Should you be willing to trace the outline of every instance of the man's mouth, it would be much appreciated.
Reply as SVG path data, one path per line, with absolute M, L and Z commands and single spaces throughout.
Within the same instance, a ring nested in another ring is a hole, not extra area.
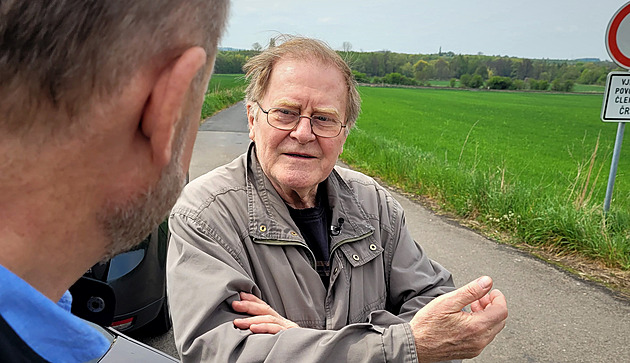
M 303 158 L 306 159 L 311 159 L 316 157 L 310 155 L 297 153 L 285 153 L 285 155 L 293 157 Z

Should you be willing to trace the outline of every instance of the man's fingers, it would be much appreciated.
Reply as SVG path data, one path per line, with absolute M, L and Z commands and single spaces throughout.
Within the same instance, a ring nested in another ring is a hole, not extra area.
M 505 297 L 501 291 L 494 289 L 489 295 L 490 302 L 484 311 L 487 311 L 489 316 L 497 321 L 503 321 L 507 319 L 508 315 L 507 302 Z
M 475 302 L 483 298 L 491 289 L 493 283 L 491 278 L 487 276 L 483 276 L 454 291 L 440 297 L 451 304 L 450 309 L 453 312 L 459 312 L 466 306 Z M 471 306 L 472 309 L 480 307 L 483 303 L 479 305 Z
M 489 294 L 485 294 L 482 298 L 478 300 L 473 302 L 470 304 L 472 312 L 481 311 L 485 309 L 491 302 L 491 299 Z
M 239 295 L 241 300 L 244 301 L 248 301 L 255 302 L 259 303 L 266 304 L 263 300 L 260 299 L 256 296 L 252 294 L 244 292 L 240 292 Z
M 277 321 L 275 317 L 268 315 L 261 316 L 257 316 L 246 318 L 240 318 L 234 320 L 234 325 L 239 328 L 244 329 L 249 329 L 252 325 L 256 324 L 271 323 L 277 324 Z
M 237 300 L 232 302 L 232 308 L 236 311 L 241 313 L 245 313 L 251 315 L 272 315 L 277 317 L 281 316 L 267 304 L 255 296 L 251 294 L 245 293 L 240 293 L 241 301 Z
M 275 334 L 279 332 L 287 329 L 288 328 L 275 324 L 268 323 L 264 323 L 262 324 L 255 324 L 250 326 L 249 330 L 256 334 Z
M 254 333 L 265 333 L 274 334 L 280 331 L 292 328 L 298 327 L 298 325 L 289 320 L 269 315 L 265 315 L 263 316 L 257 316 L 248 318 L 236 319 L 233 322 L 236 327 L 243 330 L 248 329 Z

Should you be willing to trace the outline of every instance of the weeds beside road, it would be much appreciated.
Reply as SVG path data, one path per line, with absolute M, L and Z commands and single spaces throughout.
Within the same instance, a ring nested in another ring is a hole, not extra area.
M 243 76 L 235 75 L 224 75 L 218 74 L 212 76 L 206 93 L 204 98 L 204 102 L 202 106 L 201 117 L 202 121 L 213 115 L 217 112 L 243 99 L 245 95 L 245 91 L 246 83 Z

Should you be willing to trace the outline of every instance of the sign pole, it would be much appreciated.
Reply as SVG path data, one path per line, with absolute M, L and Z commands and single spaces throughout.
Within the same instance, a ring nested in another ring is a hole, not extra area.
M 607 214 L 609 210 L 616 176 L 619 157 L 625 129 L 625 122 L 619 122 L 617 132 L 616 139 L 614 147 L 612 160 L 604 204 L 604 213 Z
M 609 212 L 621 149 L 626 122 L 630 122 L 630 73 L 610 72 L 607 78 L 605 94 L 601 117 L 603 122 L 618 122 L 618 126 L 604 204 L 604 216 Z M 607 27 L 605 39 L 606 48 L 613 61 L 619 66 L 630 70 L 630 1 L 625 4 L 614 14 Z

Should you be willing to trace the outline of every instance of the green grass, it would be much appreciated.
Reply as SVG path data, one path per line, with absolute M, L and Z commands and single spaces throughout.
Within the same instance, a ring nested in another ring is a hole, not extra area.
M 492 228 L 512 235 L 516 240 L 535 245 L 549 245 L 567 251 L 580 253 L 618 267 L 630 269 L 630 144 L 627 140 L 622 150 L 613 202 L 608 217 L 604 218 L 602 208 L 617 124 L 600 122 L 602 95 L 574 95 L 543 93 L 493 92 L 435 89 L 400 89 L 361 87 L 363 110 L 356 129 L 351 132 L 344 148 L 343 159 L 353 166 L 413 193 L 427 195 L 437 200 L 444 208 L 466 218 L 475 219 Z
M 231 89 L 248 85 L 244 78 L 244 75 L 228 74 L 213 74 L 211 78 L 209 83 L 208 90 L 225 89 Z
M 219 111 L 243 99 L 245 94 L 246 82 L 243 75 L 221 74 L 214 74 L 211 78 L 204 100 L 201 113 L 201 119 L 204 120 Z
M 579 84 L 575 84 L 573 90 L 575 92 L 581 92 L 596 93 L 600 93 L 604 94 L 605 86 L 601 85 L 591 85 Z

